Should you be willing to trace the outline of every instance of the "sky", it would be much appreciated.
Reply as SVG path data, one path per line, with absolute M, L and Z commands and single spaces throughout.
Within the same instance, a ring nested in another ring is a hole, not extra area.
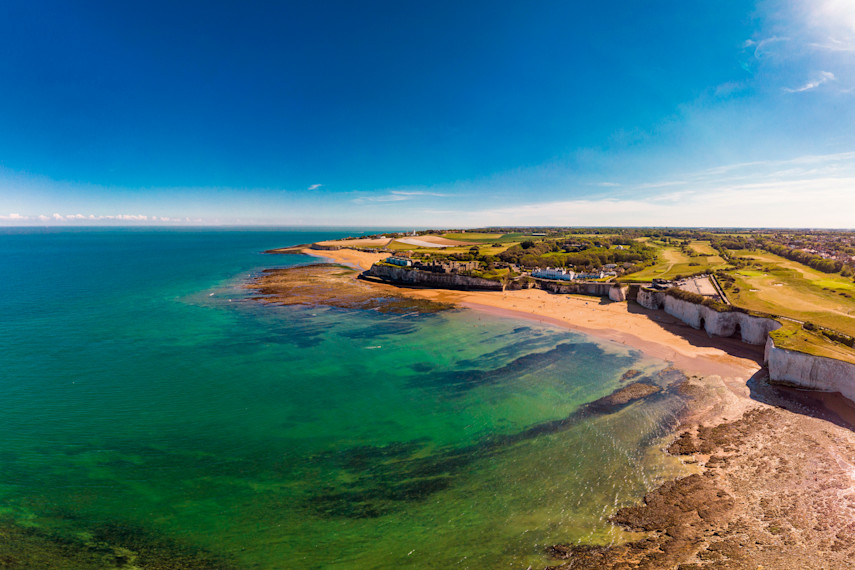
M 855 2 L 850 0 L 680 1 L 341 1 L 146 2 L 6 0 L 0 4 L 0 225 L 320 225 L 421 227 L 469 227 L 507 225 L 766 227 L 855 227 Z

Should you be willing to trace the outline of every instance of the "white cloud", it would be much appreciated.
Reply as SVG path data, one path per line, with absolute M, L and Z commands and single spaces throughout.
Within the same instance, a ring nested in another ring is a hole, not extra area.
M 770 52 L 769 48 L 775 44 L 790 41 L 790 38 L 786 37 L 771 36 L 771 37 L 761 39 L 756 41 L 754 40 L 746 40 L 742 47 L 747 48 L 753 48 L 753 53 L 756 58 L 761 59 Z
M 687 192 L 677 195 L 630 199 L 584 199 L 515 205 L 473 212 L 470 219 L 478 225 L 499 225 L 656 226 L 803 227 L 851 227 L 855 222 L 848 213 L 855 210 L 855 177 L 851 178 L 759 183 L 721 187 L 703 192 Z
M 5 215 L 0 215 L 0 221 L 18 225 L 29 222 L 39 222 L 44 223 L 49 222 L 60 225 L 69 224 L 94 223 L 148 223 L 156 224 L 161 223 L 203 223 L 202 218 L 181 218 L 165 216 L 152 216 L 141 214 L 120 214 L 102 215 L 77 213 L 71 214 L 54 213 L 50 215 L 45 214 L 31 215 L 24 215 L 16 213 Z
M 488 225 L 663 226 L 740 227 L 820 227 L 853 228 L 855 221 L 851 215 L 855 208 L 855 152 L 824 155 L 805 155 L 782 160 L 735 163 L 698 171 L 680 173 L 672 180 L 643 180 L 635 184 L 625 183 L 620 190 L 577 198 L 522 202 L 501 201 L 502 206 L 478 209 L 435 208 L 409 212 L 425 224 L 441 227 L 472 227 Z M 400 219 L 380 220 L 386 224 L 401 223 Z
M 422 197 L 445 197 L 449 194 L 429 191 L 392 190 L 385 194 L 369 196 L 361 196 L 353 199 L 352 202 L 356 203 L 375 202 L 396 202 L 410 200 Z
M 798 88 L 784 88 L 784 91 L 791 93 L 797 93 L 812 90 L 830 81 L 834 81 L 836 78 L 833 73 L 825 71 L 820 71 L 815 77 L 815 78 Z
M 324 185 L 322 184 L 313 184 L 308 187 L 309 192 L 320 188 Z

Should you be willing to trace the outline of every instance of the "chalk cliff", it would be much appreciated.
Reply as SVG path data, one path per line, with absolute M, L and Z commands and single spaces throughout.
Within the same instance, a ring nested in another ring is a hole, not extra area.
M 453 273 L 438 273 L 409 268 L 375 264 L 369 269 L 363 275 L 397 283 L 452 289 L 470 289 L 497 290 L 501 291 L 503 287 L 502 283 L 486 279 L 466 276 Z
M 765 359 L 769 369 L 770 379 L 775 382 L 814 390 L 823 391 L 839 392 L 849 400 L 855 402 L 855 364 L 829 358 L 783 349 L 776 347 L 772 338 L 767 338 L 765 352 Z
M 569 282 L 537 279 L 537 286 L 539 288 L 553 293 L 566 294 L 577 294 L 607 297 L 613 301 L 625 301 L 628 286 L 602 282 L 585 282 L 575 281 Z
M 750 344 L 761 345 L 765 343 L 769 332 L 779 329 L 781 325 L 773 319 L 755 316 L 737 311 L 727 311 L 719 312 L 712 308 L 673 297 L 663 292 L 651 291 L 642 289 L 638 295 L 638 303 L 649 309 L 663 309 L 669 314 L 697 329 L 704 329 L 709 335 L 728 337 L 738 333 L 742 341 Z
M 619 302 L 626 301 L 628 297 L 629 286 L 623 285 L 613 285 L 609 288 L 608 295 L 609 299 L 613 301 Z

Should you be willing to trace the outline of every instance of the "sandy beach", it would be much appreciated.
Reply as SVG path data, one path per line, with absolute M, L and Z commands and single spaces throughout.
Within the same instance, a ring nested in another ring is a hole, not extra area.
M 688 373 L 704 375 L 715 374 L 746 380 L 760 369 L 763 355 L 762 347 L 753 347 L 732 339 L 712 339 L 664 313 L 647 311 L 627 303 L 614 303 L 595 297 L 576 295 L 557 295 L 536 289 L 500 292 L 492 291 L 469 291 L 400 287 L 382 284 L 374 284 L 381 290 L 389 290 L 406 296 L 469 308 L 505 316 L 534 320 L 568 328 L 596 337 L 624 344 L 643 351 L 647 354 L 670 362 Z M 305 248 L 304 253 L 353 267 L 361 271 L 366 270 L 375 262 L 387 256 L 347 249 L 319 252 Z
M 461 291 L 403 287 L 374 282 L 365 285 L 385 294 L 461 306 L 470 309 L 553 324 L 626 345 L 670 362 L 691 376 L 681 388 L 692 404 L 674 441 L 664 450 L 697 467 L 698 474 L 669 482 L 647 495 L 641 505 L 621 508 L 611 517 L 614 523 L 646 535 L 642 540 L 613 546 L 556 545 L 548 550 L 555 560 L 553 569 L 606 568 L 682 569 L 721 568 L 850 568 L 855 548 L 855 407 L 838 395 L 804 392 L 769 385 L 762 367 L 763 349 L 733 339 L 711 338 L 660 311 L 649 311 L 634 304 L 573 295 L 558 295 L 539 290 L 506 291 Z M 385 255 L 345 249 L 320 253 L 307 249 L 302 252 L 363 271 Z

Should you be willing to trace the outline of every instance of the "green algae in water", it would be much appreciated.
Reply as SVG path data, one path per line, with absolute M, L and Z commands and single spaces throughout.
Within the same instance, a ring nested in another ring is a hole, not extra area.
M 8 362 L 3 420 L 9 434 L 0 444 L 0 497 L 4 532 L 48 555 L 66 556 L 68 567 L 140 566 L 241 568 L 536 567 L 547 564 L 543 549 L 553 543 L 582 540 L 602 544 L 625 537 L 606 520 L 617 507 L 634 502 L 664 479 L 681 473 L 680 463 L 659 453 L 656 440 L 667 433 L 682 403 L 666 391 L 619 409 L 582 413 L 586 405 L 624 385 L 621 377 L 628 368 L 643 370 L 642 380 L 664 386 L 678 377 L 663 364 L 616 345 L 595 342 L 567 331 L 465 311 L 395 314 L 322 308 L 268 307 L 242 301 L 229 284 L 196 295 L 165 277 L 159 282 L 127 294 L 122 303 L 69 308 L 59 322 L 28 323 L 47 339 L 2 340 Z M 43 349 L 38 363 L 24 349 L 36 345 Z

